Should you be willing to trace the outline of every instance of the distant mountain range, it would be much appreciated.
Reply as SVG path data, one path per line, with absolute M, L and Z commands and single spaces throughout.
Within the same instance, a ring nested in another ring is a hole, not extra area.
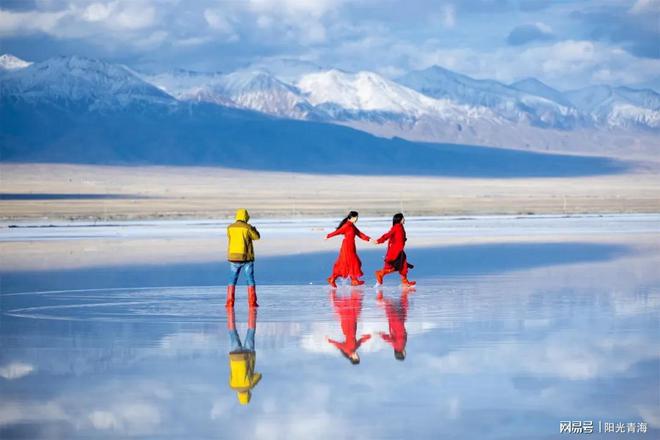
M 213 102 L 262 112 L 280 117 L 321 121 L 349 125 L 375 134 L 436 142 L 454 142 L 537 149 L 558 149 L 570 151 L 595 151 L 607 147 L 624 148 L 642 144 L 658 146 L 657 136 L 660 132 L 660 94 L 650 89 L 635 90 L 624 87 L 598 86 L 564 92 L 551 88 L 533 77 L 508 85 L 492 80 L 477 80 L 437 66 L 409 73 L 393 81 L 372 72 L 346 72 L 335 69 L 325 70 L 311 63 L 280 62 L 271 67 L 262 64 L 227 74 L 209 74 L 175 71 L 140 77 L 179 99 Z
M 565 113 L 576 125 L 580 120 L 576 109 L 521 91 L 502 93 L 470 90 L 472 99 L 482 104 L 468 104 L 457 88 L 446 96 L 433 96 L 420 85 L 421 92 L 370 72 L 351 73 L 335 70 L 325 71 L 306 64 L 280 63 L 281 79 L 261 66 L 227 74 L 178 71 L 146 75 L 124 66 L 82 57 L 59 57 L 31 64 L 5 55 L 0 66 L 0 156 L 3 161 L 48 161 L 82 163 L 220 165 L 238 168 L 336 173 L 522 177 L 529 176 L 583 175 L 617 172 L 627 168 L 627 164 L 604 158 L 542 154 L 466 145 L 450 135 L 454 132 L 473 132 L 483 136 L 544 119 L 539 108 L 547 108 L 554 116 Z M 453 144 L 419 142 L 402 139 L 426 124 L 441 141 L 445 135 Z M 342 125 L 362 126 L 370 131 L 393 130 L 393 138 L 377 136 Z M 517 101 L 529 105 L 508 113 L 501 111 Z M 410 75 L 405 81 L 412 82 L 420 75 Z M 534 112 L 527 107 L 537 103 Z M 644 129 L 655 134 L 653 126 Z M 454 97 L 461 95 L 463 103 Z
M 145 74 L 112 64 L 75 57 L 54 59 L 33 65 L 10 55 L 3 55 L 0 59 L 0 77 L 3 95 L 13 94 L 28 99 L 37 99 L 45 93 L 34 85 L 47 82 L 50 92 L 60 96 L 99 93 L 91 88 L 95 84 L 107 94 L 98 96 L 94 105 L 102 108 L 119 104 L 121 100 L 156 98 L 162 101 L 166 94 L 179 101 L 202 102 L 255 111 L 278 117 L 348 125 L 377 135 L 435 142 L 450 142 L 540 150 L 593 151 L 610 147 L 624 148 L 637 145 L 657 147 L 660 130 L 660 94 L 650 89 L 636 90 L 624 87 L 597 86 L 564 92 L 551 88 L 533 77 L 508 85 L 492 80 L 477 80 L 437 66 L 411 72 L 393 81 L 372 72 L 346 72 L 335 69 L 326 70 L 311 63 L 292 60 L 277 60 L 229 73 L 205 73 L 182 70 Z M 92 71 L 85 72 L 84 63 L 101 63 L 104 79 L 87 77 Z M 72 69 L 75 80 L 73 84 L 57 83 L 58 69 Z M 139 80 L 159 88 L 164 94 L 150 90 L 147 97 Z

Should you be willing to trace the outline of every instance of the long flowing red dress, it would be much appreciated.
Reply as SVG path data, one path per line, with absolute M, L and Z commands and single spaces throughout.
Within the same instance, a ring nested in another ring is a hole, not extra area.
M 355 239 L 356 235 L 364 241 L 369 241 L 370 237 L 363 233 L 351 222 L 347 221 L 343 226 L 328 234 L 327 239 L 342 234 L 344 235 L 339 255 L 334 265 L 332 276 L 333 278 L 340 277 L 355 279 L 362 277 L 363 273 L 361 268 L 362 264 L 357 254 Z
M 398 302 L 386 297 L 383 303 L 387 317 L 389 326 L 389 334 L 381 334 L 382 339 L 391 345 L 395 351 L 402 352 L 405 348 L 407 340 L 407 332 L 405 326 L 408 309 L 408 296 L 404 292 Z
M 383 269 L 383 273 L 390 273 L 398 270 L 401 275 L 406 276 L 408 272 L 408 264 L 404 249 L 407 239 L 404 227 L 400 223 L 392 226 L 392 228 L 386 233 L 381 236 L 377 241 L 379 244 L 389 240 L 386 254 L 384 258 L 385 263 Z
M 346 355 L 349 356 L 358 350 L 359 347 L 366 341 L 371 338 L 371 334 L 364 334 L 358 340 L 356 336 L 358 320 L 361 312 L 362 304 L 362 295 L 358 290 L 353 290 L 350 296 L 341 297 L 337 297 L 333 290 L 331 297 L 331 301 L 337 315 L 340 319 L 341 328 L 344 335 L 344 342 L 328 339 L 328 342 L 336 347 Z

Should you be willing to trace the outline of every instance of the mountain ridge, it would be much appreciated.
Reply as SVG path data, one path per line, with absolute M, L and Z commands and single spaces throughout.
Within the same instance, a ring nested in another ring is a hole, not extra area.
M 258 112 L 279 118 L 304 120 L 346 125 L 380 136 L 392 137 L 396 136 L 415 141 L 446 142 L 537 149 L 554 149 L 589 148 L 597 152 L 599 147 L 625 148 L 631 136 L 650 148 L 658 147 L 657 133 L 660 128 L 660 95 L 652 90 L 639 90 L 625 87 L 595 86 L 562 93 L 531 77 L 508 85 L 493 80 L 474 79 L 438 66 L 411 72 L 394 81 L 368 71 L 351 73 L 338 69 L 324 70 L 310 63 L 285 62 L 277 68 L 298 72 L 296 82 L 289 82 L 275 76 L 267 65 L 255 66 L 232 72 L 203 73 L 179 69 L 159 73 L 145 74 L 125 66 L 82 57 L 72 56 L 54 58 L 3 72 L 0 78 L 0 93 L 22 99 L 49 99 L 59 101 L 78 94 L 94 102 L 94 106 L 105 109 L 136 103 L 171 106 L 181 102 L 202 102 Z M 47 84 L 46 89 L 39 89 L 36 84 Z

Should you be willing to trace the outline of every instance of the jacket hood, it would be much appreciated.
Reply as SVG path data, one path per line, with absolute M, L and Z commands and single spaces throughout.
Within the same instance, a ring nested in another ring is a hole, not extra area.
M 246 222 L 249 221 L 249 214 L 247 210 L 248 209 L 241 208 L 236 211 L 235 221 L 242 221 Z

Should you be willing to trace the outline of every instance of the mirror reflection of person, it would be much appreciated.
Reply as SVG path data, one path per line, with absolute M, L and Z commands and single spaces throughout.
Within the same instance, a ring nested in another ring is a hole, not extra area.
M 385 297 L 380 289 L 377 294 L 377 303 L 384 308 L 388 320 L 389 334 L 382 332 L 379 333 L 383 340 L 393 347 L 395 359 L 402 361 L 405 359 L 406 353 L 407 333 L 405 325 L 407 317 L 408 307 L 408 292 L 403 290 L 398 300 Z
M 248 328 L 244 342 L 242 344 L 236 328 L 234 308 L 227 308 L 227 322 L 230 345 L 229 360 L 230 368 L 229 385 L 237 394 L 238 401 L 242 405 L 246 405 L 250 402 L 252 390 L 259 382 L 262 378 L 262 374 L 254 371 L 256 362 L 255 337 L 257 313 L 257 308 L 250 307 L 248 313 Z
M 335 346 L 341 353 L 345 357 L 354 365 L 359 364 L 360 360 L 357 351 L 363 343 L 371 338 L 371 334 L 363 334 L 358 340 L 356 336 L 358 320 L 361 312 L 363 293 L 354 288 L 348 296 L 337 296 L 336 291 L 333 289 L 330 296 L 332 305 L 336 313 L 340 320 L 341 328 L 344 335 L 344 341 L 342 342 L 327 338 L 329 343 Z

